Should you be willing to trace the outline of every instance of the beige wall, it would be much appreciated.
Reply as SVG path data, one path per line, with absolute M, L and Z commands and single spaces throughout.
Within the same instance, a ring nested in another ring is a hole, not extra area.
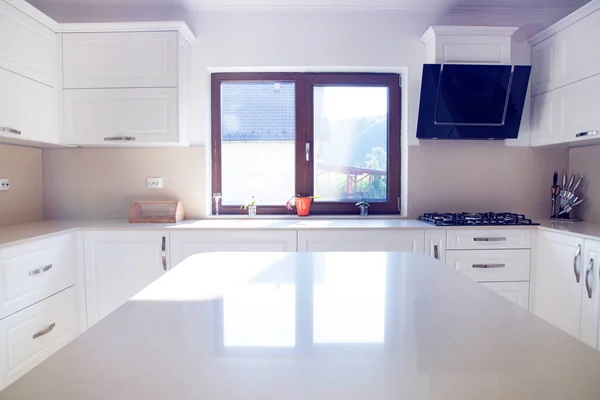
M 183 200 L 190 218 L 200 218 L 206 214 L 205 148 L 201 147 L 159 149 L 60 149 L 44 150 L 43 162 L 44 172 L 45 210 L 47 218 L 87 219 L 126 218 L 129 206 L 133 200 L 178 199 Z M 507 147 L 501 142 L 421 142 L 420 147 L 409 147 L 408 211 L 410 218 L 429 211 L 507 211 L 523 213 L 535 217 L 548 217 L 549 207 L 548 195 L 553 170 L 564 171 L 568 166 L 568 151 L 563 149 L 539 149 Z M 164 190 L 145 189 L 146 176 L 163 176 Z
M 575 215 L 587 221 L 600 222 L 600 146 L 576 148 L 569 150 L 569 168 L 570 174 L 574 174 L 578 177 L 582 176 L 584 179 L 580 191 L 586 199 L 579 207 Z
M 136 149 L 49 149 L 43 151 L 44 191 L 45 195 L 44 202 L 46 218 L 69 219 L 104 219 L 127 218 L 131 202 L 138 200 L 183 200 L 187 218 L 198 218 L 204 215 L 205 173 L 205 148 L 199 147 L 190 148 Z M 163 189 L 146 189 L 146 177 L 163 177 Z
M 456 212 L 465 211 L 469 212 L 502 211 L 522 213 L 530 217 L 541 218 L 548 218 L 550 211 L 549 193 L 554 170 L 565 171 L 568 165 L 568 151 L 564 149 L 535 149 L 524 147 L 506 147 L 503 142 L 443 142 L 421 141 L 420 147 L 409 147 L 408 215 L 413 218 L 425 212 L 437 211 Z
M 42 162 L 42 149 L 37 149 L 0 144 L 0 178 L 6 178 L 10 180 L 10 190 L 0 192 L 0 226 L 32 221 L 44 218 L 43 209 Z

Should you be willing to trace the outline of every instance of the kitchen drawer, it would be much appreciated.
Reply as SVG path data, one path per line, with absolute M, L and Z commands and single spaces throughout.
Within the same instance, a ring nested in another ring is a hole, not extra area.
M 531 257 L 530 250 L 473 250 L 469 251 L 448 251 L 446 255 L 446 264 L 456 268 L 456 270 L 466 275 L 477 282 L 495 282 L 526 281 L 530 281 L 530 273 Z
M 72 287 L 0 321 L 0 389 L 5 387 L 16 380 L 39 364 L 80 334 L 80 325 L 78 309 L 77 294 L 75 287 Z
M 529 293 L 530 291 L 529 282 L 493 282 L 491 283 L 481 283 L 481 285 L 486 287 L 513 303 L 518 305 L 527 310 L 529 309 Z
M 67 234 L 0 249 L 0 319 L 5 317 L 29 306 L 66 288 L 75 284 L 75 234 Z
M 447 250 L 488 249 L 527 249 L 531 248 L 532 234 L 531 229 L 474 229 L 470 230 L 460 229 L 448 229 L 447 234 Z

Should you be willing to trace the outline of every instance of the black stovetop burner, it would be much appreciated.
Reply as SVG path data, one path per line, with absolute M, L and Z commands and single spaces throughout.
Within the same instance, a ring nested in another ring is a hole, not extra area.
M 476 226 L 521 225 L 539 225 L 521 214 L 507 213 L 499 213 L 490 212 L 486 213 L 478 213 L 474 214 L 468 213 L 426 213 L 417 219 L 427 223 L 438 226 Z

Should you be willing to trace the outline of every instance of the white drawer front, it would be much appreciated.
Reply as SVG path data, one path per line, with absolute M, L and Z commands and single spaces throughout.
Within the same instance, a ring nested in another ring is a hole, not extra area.
M 527 310 L 529 309 L 529 290 L 530 292 L 529 282 L 494 282 L 492 283 L 482 283 L 482 285 L 497 293 L 509 301 L 522 307 Z
M 75 241 L 73 233 L 61 236 L 45 239 L 10 247 L 0 250 L 0 318 L 8 316 L 64 289 L 75 284 Z
M 156 87 L 177 87 L 177 32 L 136 32 L 116 33 L 73 33 L 63 34 L 63 58 L 64 88 L 113 88 Z
M 456 249 L 462 250 L 471 249 L 525 249 L 531 248 L 532 234 L 531 229 L 474 229 L 470 230 L 458 229 L 448 229 L 447 234 L 447 247 L 449 250 Z
M 1 321 L 0 322 L 0 363 L 0 387 L 4 387 L 13 382 L 46 359 L 52 354 L 79 335 L 80 329 L 77 298 L 77 293 L 74 286 L 32 306 Z
M 57 73 L 57 40 L 54 32 L 4 1 L 0 1 L 0 67 L 53 87 L 56 85 Z M 35 114 L 31 113 L 33 119 Z
M 526 281 L 530 281 L 530 265 L 531 263 L 530 250 L 479 250 L 475 251 L 448 251 L 446 255 L 446 263 L 465 275 L 478 282 L 495 282 Z

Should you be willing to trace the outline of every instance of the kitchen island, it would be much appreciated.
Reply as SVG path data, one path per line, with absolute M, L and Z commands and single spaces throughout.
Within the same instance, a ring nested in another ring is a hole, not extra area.
M 207 253 L 190 257 L 0 394 L 0 400 L 40 399 L 49 400 L 80 399 L 93 400 L 170 399 L 236 400 L 241 399 L 428 399 L 432 400 L 499 399 L 600 399 L 600 353 L 573 338 L 430 257 L 421 254 L 376 252 L 372 253 Z

